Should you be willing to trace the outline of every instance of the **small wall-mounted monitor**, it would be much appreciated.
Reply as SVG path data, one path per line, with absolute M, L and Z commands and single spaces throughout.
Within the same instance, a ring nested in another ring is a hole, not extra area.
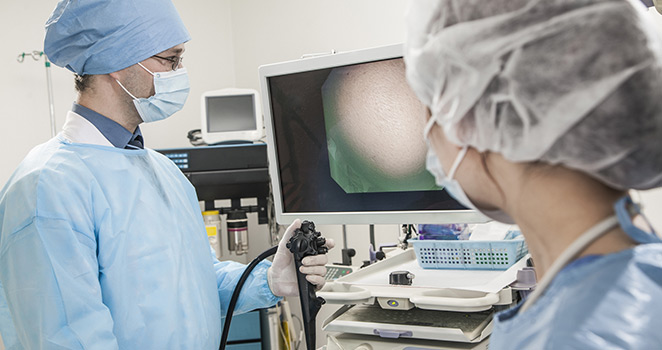
M 427 147 L 423 139 L 425 109 L 407 83 L 401 45 L 389 46 L 309 58 L 263 66 L 259 70 L 265 117 L 269 162 L 277 221 L 285 225 L 297 218 L 312 220 L 320 224 L 465 223 L 486 222 L 485 217 L 462 206 L 435 184 L 434 177 L 427 172 L 425 165 Z
M 264 136 L 262 115 L 258 92 L 252 89 L 245 89 L 232 88 L 205 92 L 201 99 L 201 131 L 203 140 L 209 145 L 230 141 L 246 141 L 250 142 L 259 140 Z

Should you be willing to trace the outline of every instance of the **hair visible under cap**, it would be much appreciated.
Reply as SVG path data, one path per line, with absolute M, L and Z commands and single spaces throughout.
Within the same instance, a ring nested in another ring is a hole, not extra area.
M 82 93 L 86 92 L 90 87 L 92 83 L 93 79 L 93 75 L 82 75 L 74 74 L 74 76 L 75 88 L 77 92 Z

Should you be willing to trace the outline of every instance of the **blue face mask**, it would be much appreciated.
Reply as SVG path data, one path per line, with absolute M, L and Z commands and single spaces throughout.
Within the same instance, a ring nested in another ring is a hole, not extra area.
M 468 197 L 457 180 L 453 178 L 461 162 L 464 158 L 468 150 L 467 146 L 463 147 L 460 151 L 454 162 L 448 175 L 444 171 L 438 157 L 428 139 L 428 132 L 430 128 L 426 128 L 426 132 L 425 137 L 428 142 L 428 151 L 426 161 L 426 168 L 435 178 L 436 185 L 443 187 L 451 197 L 467 208 L 475 210 L 492 219 L 507 224 L 515 224 L 514 220 L 506 213 L 499 209 L 493 210 L 484 210 L 478 209 Z
M 139 63 L 138 64 L 148 72 L 153 75 L 155 94 L 147 98 L 137 98 L 126 89 L 120 82 L 116 80 L 118 83 L 133 99 L 134 104 L 143 121 L 147 123 L 162 120 L 167 118 L 181 109 L 186 101 L 190 90 L 189 80 L 186 68 L 180 68 L 175 71 L 161 72 L 152 72 Z

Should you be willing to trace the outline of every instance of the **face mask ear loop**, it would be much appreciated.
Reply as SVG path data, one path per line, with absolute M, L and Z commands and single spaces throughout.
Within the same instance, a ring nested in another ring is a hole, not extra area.
M 132 94 L 122 85 L 120 81 L 116 79 L 116 81 L 125 92 L 131 97 L 135 100 L 137 100 L 137 98 Z
M 139 62 L 137 64 L 141 67 L 146 71 L 152 75 L 153 76 L 155 76 L 155 73 L 146 68 L 146 67 Z
M 459 166 L 459 165 L 465 156 L 468 150 L 468 146 L 464 146 L 460 151 L 453 164 L 449 173 L 448 178 L 450 180 L 454 179 L 454 175 L 457 170 Z
M 456 97 L 452 100 L 450 110 L 442 116 L 442 119 L 448 119 L 454 116 L 459 106 L 459 99 L 460 98 Z M 434 124 L 438 122 L 438 118 L 432 114 L 426 125 L 424 129 L 424 139 L 427 140 L 429 139 L 429 134 Z M 441 124 L 438 125 L 442 126 Z
M 429 134 L 432 128 L 436 121 L 434 117 L 435 116 L 431 116 L 426 125 L 423 132 L 424 139 L 427 141 L 429 141 Z

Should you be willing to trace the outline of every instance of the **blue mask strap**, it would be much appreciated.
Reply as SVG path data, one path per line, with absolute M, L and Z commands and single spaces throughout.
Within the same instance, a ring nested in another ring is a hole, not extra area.
M 650 224 L 645 216 L 641 212 L 640 206 L 632 201 L 632 200 L 629 196 L 625 196 L 617 201 L 614 205 L 614 208 L 621 227 L 626 234 L 636 242 L 641 244 L 654 243 L 662 243 L 662 239 L 656 235 L 655 231 Z M 651 229 L 650 233 L 642 230 L 633 224 L 631 217 L 637 215 L 641 215 Z

